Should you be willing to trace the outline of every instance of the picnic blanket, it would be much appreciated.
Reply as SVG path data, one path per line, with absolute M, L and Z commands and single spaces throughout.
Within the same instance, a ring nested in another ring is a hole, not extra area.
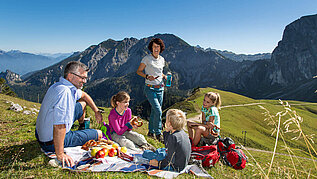
M 42 151 L 50 158 L 49 164 L 56 167 L 61 167 L 61 168 L 76 172 L 109 172 L 107 171 L 116 172 L 134 172 L 138 171 L 145 172 L 151 176 L 155 176 L 165 178 L 173 178 L 183 173 L 190 173 L 200 177 L 212 178 L 208 173 L 204 173 L 198 166 L 194 165 L 188 165 L 183 171 L 179 172 L 175 172 L 160 170 L 152 166 L 148 165 L 148 159 L 142 157 L 143 151 L 139 150 L 140 151 L 128 150 L 127 154 L 134 158 L 132 162 L 125 161 L 117 157 L 110 157 L 108 156 L 104 158 L 98 159 L 92 158 L 89 151 L 82 150 L 80 145 L 76 147 L 72 147 L 64 148 L 64 152 L 71 157 L 72 157 L 75 163 L 75 167 L 70 167 L 62 166 L 61 162 L 56 159 L 55 153 Z

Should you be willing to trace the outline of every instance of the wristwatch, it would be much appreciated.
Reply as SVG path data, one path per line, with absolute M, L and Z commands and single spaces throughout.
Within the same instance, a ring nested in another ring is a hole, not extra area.
M 145 78 L 148 79 L 148 75 L 149 76 L 147 73 Z

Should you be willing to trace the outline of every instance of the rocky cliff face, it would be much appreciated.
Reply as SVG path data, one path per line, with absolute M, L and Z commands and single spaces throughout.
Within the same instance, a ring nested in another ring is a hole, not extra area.
M 317 74 L 317 15 L 313 15 L 311 16 L 306 16 L 299 19 L 290 24 L 285 28 L 282 40 L 278 44 L 278 45 L 273 52 L 271 62 L 268 68 L 268 72 L 267 76 L 271 85 L 275 85 L 276 84 L 284 86 L 303 80 L 307 80 L 312 78 L 313 76 Z
M 13 72 L 9 70 L 4 71 L 6 72 L 1 72 L 0 74 L 0 78 L 4 78 L 5 79 L 7 83 L 12 84 L 16 82 L 20 82 L 22 81 L 19 74 Z
M 317 15 L 303 17 L 291 23 L 285 28 L 282 39 L 272 53 L 272 58 L 269 60 L 260 60 L 253 63 L 248 69 L 237 76 L 231 90 L 256 98 L 290 99 L 294 99 L 308 101 L 317 101 L 317 96 L 313 89 L 317 90 L 316 83 L 316 79 L 312 80 L 313 76 L 317 75 Z M 291 86 L 296 88 L 296 90 L 290 89 Z

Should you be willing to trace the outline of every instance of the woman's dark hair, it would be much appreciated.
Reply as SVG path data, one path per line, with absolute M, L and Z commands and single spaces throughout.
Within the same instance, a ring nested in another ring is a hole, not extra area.
M 148 48 L 152 53 L 153 51 L 153 47 L 152 49 L 153 43 L 159 44 L 157 45 L 160 45 L 160 53 L 161 53 L 165 50 L 165 46 L 163 40 L 159 38 L 153 38 L 152 40 L 151 38 L 150 44 L 149 42 Z

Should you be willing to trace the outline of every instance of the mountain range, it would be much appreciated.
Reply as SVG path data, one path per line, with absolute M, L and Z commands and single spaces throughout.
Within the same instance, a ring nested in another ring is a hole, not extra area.
M 2 65 L 0 67 L 0 72 L 4 72 L 7 70 L 9 70 L 16 73 L 20 75 L 24 75 L 30 72 L 32 72 L 43 69 L 43 68 L 47 67 L 64 59 L 71 55 L 71 53 L 46 54 L 39 55 L 30 53 L 22 52 L 18 50 L 12 50 L 7 52 L 2 50 L 0 50 L 0 60 Z
M 207 47 L 206 51 L 214 51 L 226 57 L 227 58 L 237 61 L 242 61 L 247 60 L 254 61 L 262 59 L 270 59 L 271 57 L 271 53 L 260 53 L 251 55 L 249 54 L 238 54 L 228 51 L 224 50 L 224 51 L 208 48 Z
M 85 89 L 99 104 L 109 104 L 109 100 L 111 96 L 120 90 L 124 90 L 130 93 L 133 100 L 132 103 L 136 104 L 145 100 L 143 92 L 144 79 L 136 75 L 136 71 L 142 58 L 149 53 L 146 46 L 153 37 L 162 39 L 167 47 L 161 55 L 166 59 L 166 65 L 164 69 L 164 73 L 170 71 L 173 75 L 173 79 L 172 88 L 167 88 L 167 94 L 184 92 L 197 87 L 212 87 L 242 94 L 254 98 L 289 99 L 293 99 L 305 101 L 317 101 L 317 97 L 315 92 L 317 85 L 317 80 L 312 78 L 317 74 L 317 15 L 311 15 L 302 17 L 288 25 L 285 29 L 282 39 L 272 53 L 270 59 L 252 60 L 233 60 L 218 51 L 212 50 L 207 50 L 189 45 L 187 42 L 172 34 L 157 34 L 153 36 L 140 39 L 132 38 L 126 38 L 120 41 L 109 39 L 98 44 L 88 47 L 85 51 L 74 54 L 64 60 L 37 72 L 24 79 L 19 85 L 12 86 L 15 90 L 17 94 L 21 96 L 22 90 L 24 98 L 34 101 L 38 96 L 43 97 L 48 87 L 58 80 L 62 73 L 64 67 L 68 62 L 73 60 L 80 61 L 88 65 L 90 69 L 88 82 Z M 267 58 L 267 54 L 262 57 Z

